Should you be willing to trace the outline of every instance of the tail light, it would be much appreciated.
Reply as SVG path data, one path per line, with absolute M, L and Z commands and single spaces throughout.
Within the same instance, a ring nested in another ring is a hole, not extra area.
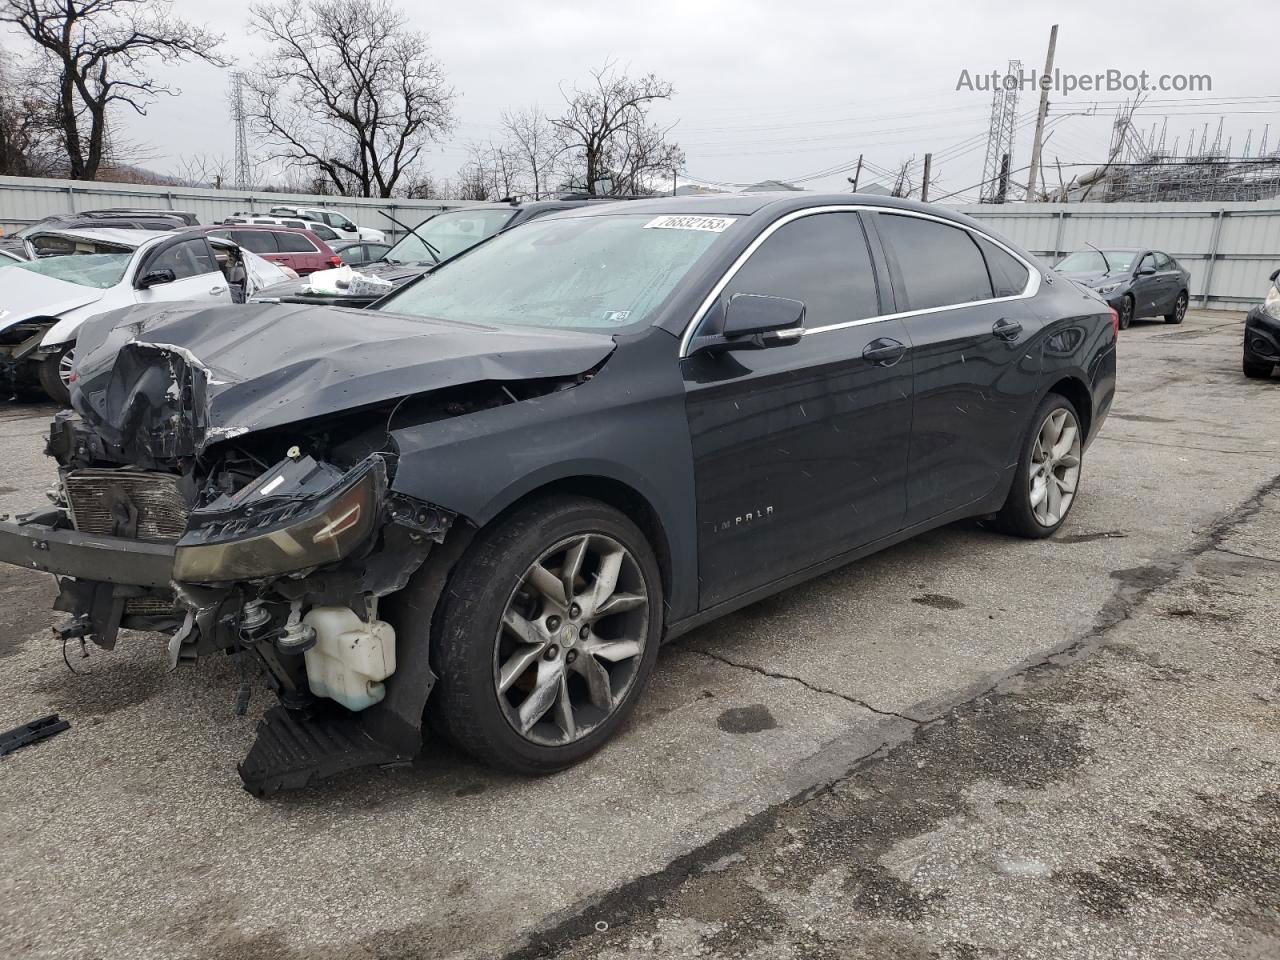
M 1120 327 L 1118 312 L 1114 309 L 1110 309 L 1113 332 L 1113 339 L 1118 340 L 1118 338 Z
M 343 262 L 339 256 L 335 254 L 329 257 L 328 262 L 334 267 L 339 267 L 343 266 Z

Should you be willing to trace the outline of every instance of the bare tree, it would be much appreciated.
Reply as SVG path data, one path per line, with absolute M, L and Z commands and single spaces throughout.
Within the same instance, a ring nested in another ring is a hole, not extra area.
M 423 149 L 452 129 L 454 91 L 446 84 L 442 67 L 430 53 L 426 35 L 409 29 L 403 12 L 386 0 L 308 0 L 300 5 L 291 0 L 273 0 L 251 6 L 251 28 L 272 45 L 258 68 L 246 74 L 245 91 L 250 119 L 265 136 L 273 159 L 315 171 L 339 194 L 388 197 L 411 172 Z
M 95 179 L 103 162 L 108 141 L 108 126 L 113 108 L 123 105 L 143 116 L 156 96 L 177 91 L 152 79 L 147 69 L 156 59 L 175 60 L 199 59 L 220 65 L 227 63 L 215 51 L 222 38 L 174 15 L 168 0 L 0 0 L 0 22 L 15 26 L 36 43 L 57 74 L 55 102 L 58 123 L 71 179 Z
M 648 113 L 654 103 L 672 98 L 674 91 L 672 85 L 650 74 L 634 80 L 607 64 L 592 73 L 592 82 L 584 89 L 575 88 L 565 95 L 567 104 L 565 114 L 551 122 L 558 132 L 562 154 L 588 194 L 622 194 L 648 192 L 649 182 L 682 166 L 684 155 L 678 144 L 666 140 L 672 128 L 663 128 L 650 122 Z
M 64 170 L 54 103 L 47 96 L 47 88 L 36 65 L 19 60 L 0 48 L 0 175 L 39 177 L 53 176 Z
M 523 168 L 522 172 L 527 181 L 521 193 L 531 193 L 535 200 L 554 191 L 553 180 L 556 176 L 557 162 L 562 150 L 555 126 L 544 115 L 540 107 L 536 105 L 516 112 L 504 111 L 501 118 L 509 149 Z

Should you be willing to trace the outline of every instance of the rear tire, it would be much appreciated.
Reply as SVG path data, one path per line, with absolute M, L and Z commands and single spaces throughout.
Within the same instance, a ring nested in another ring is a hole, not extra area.
M 72 358 L 73 346 L 67 346 L 37 363 L 37 377 L 41 387 L 51 400 L 64 407 L 70 406 L 68 383 L 63 379 Z
M 1172 312 L 1164 316 L 1165 322 L 1169 324 L 1182 324 L 1188 305 L 1188 297 L 1186 292 L 1182 291 L 1178 296 Z
M 1036 411 L 1029 434 L 1025 439 L 1011 488 L 1004 504 L 996 518 L 996 525 L 1011 534 L 1034 539 L 1049 537 L 1063 524 L 1075 500 L 1081 475 L 1084 437 L 1079 413 L 1071 402 L 1059 393 L 1049 393 Z
M 494 767 L 522 774 L 543 775 L 576 764 L 600 748 L 624 724 L 652 673 L 662 632 L 663 597 L 660 572 L 651 547 L 635 524 L 607 504 L 583 497 L 555 496 L 535 502 L 482 531 L 454 569 L 442 599 L 440 628 L 433 642 L 433 661 L 440 679 L 427 706 L 433 726 L 472 756 Z
M 1269 362 L 1252 360 L 1246 355 L 1242 362 L 1242 367 L 1244 375 L 1248 378 L 1253 379 L 1270 379 L 1274 365 Z

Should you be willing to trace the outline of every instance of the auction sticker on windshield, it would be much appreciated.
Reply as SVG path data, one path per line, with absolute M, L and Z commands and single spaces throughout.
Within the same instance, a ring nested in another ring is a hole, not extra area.
M 685 215 L 666 215 L 657 217 L 645 224 L 645 228 L 694 230 L 719 233 L 723 231 L 735 221 L 736 217 L 724 217 Z

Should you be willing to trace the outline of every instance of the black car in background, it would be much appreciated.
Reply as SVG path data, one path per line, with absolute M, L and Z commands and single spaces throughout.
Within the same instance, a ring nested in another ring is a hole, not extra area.
M 1166 323 L 1179 324 L 1183 321 L 1188 306 L 1190 274 L 1177 260 L 1162 251 L 1138 248 L 1092 248 L 1069 254 L 1054 267 L 1060 273 L 1096 291 L 1118 313 L 1120 329 L 1127 329 L 1134 319 L 1145 317 L 1162 317 Z
M 1107 417 L 1116 388 L 1116 315 L 1094 294 L 1035 265 L 1034 258 L 969 218 L 919 203 L 878 197 L 785 193 L 581 205 L 504 232 L 387 297 L 353 325 L 349 311 L 291 304 L 135 307 L 90 320 L 80 334 L 72 413 L 54 420 L 47 451 L 58 460 L 56 505 L 0 526 L 0 560 L 59 574 L 64 637 L 88 637 L 110 649 L 119 627 L 168 631 L 173 662 L 228 650 L 255 660 L 278 694 L 239 773 L 253 792 L 273 792 L 359 765 L 409 759 L 421 750 L 424 708 L 448 736 L 478 758 L 507 770 L 542 774 L 583 760 L 621 728 L 655 668 L 660 643 L 764 597 L 915 535 L 966 517 L 990 516 L 1010 534 L 1041 539 L 1060 529 L 1080 491 L 1086 450 Z
M 386 252 L 382 258 L 361 268 L 360 273 L 381 278 L 398 287 L 429 272 L 441 263 L 498 233 L 547 214 L 589 205 L 611 202 L 608 198 L 576 198 L 535 201 L 475 204 L 442 212 L 426 219 Z M 314 294 L 308 292 L 308 283 L 304 280 L 280 284 L 264 289 L 254 298 L 254 302 L 304 303 L 361 308 L 366 307 L 385 294 L 348 295 Z
M 1263 303 L 1252 308 L 1246 316 L 1243 349 L 1243 372 L 1247 377 L 1255 379 L 1269 379 L 1276 365 L 1280 364 L 1280 269 L 1270 275 L 1271 286 Z

